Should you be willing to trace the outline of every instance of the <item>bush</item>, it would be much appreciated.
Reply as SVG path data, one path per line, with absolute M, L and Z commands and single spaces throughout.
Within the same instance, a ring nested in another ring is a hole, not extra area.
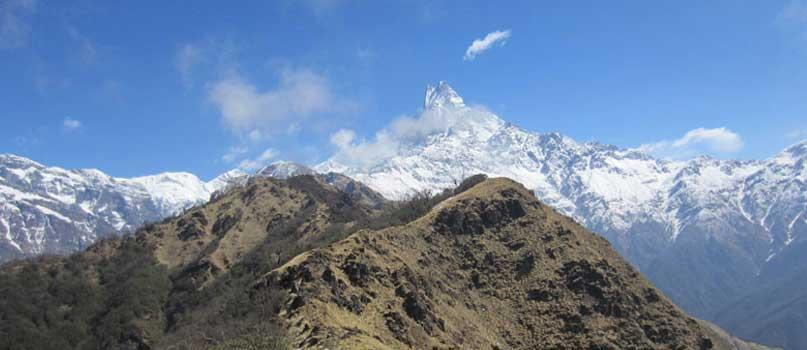
M 488 179 L 488 176 L 484 174 L 477 174 L 463 180 L 454 190 L 453 192 L 455 195 L 464 192 L 478 184 Z
M 0 333 L 0 349 L 92 349 L 117 347 L 119 341 L 151 325 L 155 329 L 161 329 L 161 309 L 170 287 L 164 267 L 160 266 L 147 250 L 130 239 L 125 239 L 116 254 L 97 265 L 93 264 L 80 254 L 60 259 L 50 258 L 39 258 L 23 262 L 20 269 L 8 267 L 0 272 L 0 321 Z

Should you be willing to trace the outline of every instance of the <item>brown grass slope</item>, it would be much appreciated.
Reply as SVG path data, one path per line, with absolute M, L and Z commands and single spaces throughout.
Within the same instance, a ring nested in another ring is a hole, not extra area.
M 305 251 L 331 243 L 347 236 L 357 224 L 368 221 L 375 211 L 361 198 L 352 196 L 326 183 L 320 177 L 305 175 L 282 180 L 269 178 L 254 180 L 246 186 L 227 193 L 207 204 L 189 211 L 180 217 L 149 229 L 139 237 L 152 249 L 158 261 L 167 266 L 172 275 L 174 299 L 165 306 L 169 313 L 165 335 L 155 348 L 187 343 L 188 338 L 204 339 L 207 346 L 246 334 L 261 333 L 272 327 L 278 295 L 274 293 L 252 294 L 249 287 L 261 275 Z
M 234 338 L 234 344 L 247 344 L 239 348 L 283 349 L 283 335 L 275 329 L 276 306 L 283 295 L 274 293 L 253 293 L 251 287 L 257 279 L 300 253 L 344 238 L 376 214 L 377 203 L 368 203 L 366 193 L 351 194 L 329 184 L 320 176 L 301 176 L 285 180 L 259 178 L 219 196 L 208 204 L 188 210 L 183 215 L 144 227 L 133 235 L 99 242 L 84 252 L 67 257 L 45 257 L 16 262 L 0 267 L 0 349 L 31 350 L 56 349 L 200 349 L 217 346 Z
M 589 232 L 571 220 L 542 204 L 524 187 L 508 179 L 490 179 L 441 203 L 425 216 L 411 223 L 378 231 L 360 231 L 333 245 L 304 253 L 269 273 L 255 285 L 256 291 L 281 290 L 288 296 L 280 313 L 293 346 L 304 349 L 737 349 L 726 337 L 686 315 L 617 254 L 606 240 Z

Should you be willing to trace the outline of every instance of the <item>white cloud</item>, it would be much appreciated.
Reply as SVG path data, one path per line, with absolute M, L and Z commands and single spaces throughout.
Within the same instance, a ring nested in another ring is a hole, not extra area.
M 278 71 L 276 83 L 268 89 L 262 87 L 231 69 L 226 71 L 222 77 L 207 84 L 207 99 L 219 112 L 222 124 L 237 137 L 238 141 L 222 158 L 226 163 L 242 159 L 240 167 L 246 169 L 257 169 L 266 163 L 268 154 L 254 159 L 244 159 L 251 150 L 262 149 L 270 145 L 282 144 L 285 139 L 293 138 L 295 134 L 311 130 L 319 132 L 331 129 L 335 119 L 355 110 L 357 106 L 354 102 L 335 93 L 327 77 L 312 70 L 303 68 L 298 69 L 284 68 Z
M 355 139 L 356 135 L 353 130 L 345 129 L 341 129 L 331 135 L 330 139 L 331 143 L 341 148 L 348 147 L 352 144 Z
M 203 58 L 203 49 L 197 45 L 189 44 L 185 44 L 179 48 L 175 56 L 175 63 L 183 81 L 186 85 L 190 84 L 192 72 L 195 66 L 202 62 Z
M 265 150 L 262 154 L 257 157 L 253 159 L 246 159 L 241 161 L 238 168 L 248 171 L 254 171 L 266 166 L 269 162 L 271 160 L 277 156 L 277 151 L 270 148 Z
M 351 167 L 360 168 L 368 168 L 396 154 L 399 148 L 401 140 L 395 137 L 387 130 L 383 130 L 377 133 L 372 140 L 358 140 L 354 131 L 349 129 L 341 129 L 331 136 L 331 143 L 337 147 L 337 152 L 333 157 L 340 163 Z
M 237 158 L 242 156 L 248 152 L 248 148 L 245 146 L 231 146 L 226 153 L 222 156 L 222 160 L 228 163 L 233 161 Z
M 495 43 L 500 43 L 500 45 L 504 45 L 511 34 L 510 30 L 498 30 L 487 34 L 483 39 L 475 39 L 467 49 L 463 59 L 467 61 L 473 60 L 480 54 L 491 48 Z
M 29 22 L 29 18 L 36 10 L 36 0 L 7 0 L 5 1 L 0 1 L 0 49 L 11 49 L 23 46 L 27 43 L 30 35 L 31 27 Z
M 80 128 L 81 128 L 82 124 L 79 120 L 76 120 L 70 117 L 66 117 L 63 121 L 63 127 L 65 131 L 69 132 L 74 131 Z
M 259 130 L 251 130 L 253 131 L 249 132 L 248 137 L 251 141 L 256 142 L 261 140 L 262 138 L 263 140 L 263 133 Z
M 443 109 L 431 110 L 426 110 L 416 117 L 404 116 L 397 118 L 387 127 L 378 132 L 369 140 L 359 139 L 353 130 L 342 129 L 331 135 L 330 141 L 338 149 L 333 158 L 338 162 L 354 168 L 365 169 L 373 166 L 397 154 L 402 144 L 417 142 L 428 136 L 437 132 L 447 132 L 451 130 L 462 130 L 463 128 L 476 127 L 489 118 L 490 112 L 482 106 L 475 106 L 460 110 Z
M 654 143 L 641 145 L 638 150 L 663 158 L 670 159 L 685 159 L 704 154 L 720 156 L 738 152 L 743 146 L 743 142 L 740 135 L 724 127 L 711 129 L 701 128 L 694 129 L 689 131 L 679 139 L 671 141 L 662 141 Z
M 214 82 L 209 89 L 208 98 L 219 110 L 225 125 L 237 132 L 246 135 L 252 134 L 256 130 L 263 135 L 286 131 L 288 127 L 283 125 L 288 123 L 295 122 L 318 113 L 333 112 L 339 109 L 327 79 L 323 76 L 306 69 L 295 70 L 287 69 L 280 72 L 279 84 L 273 90 L 261 91 L 254 85 L 236 73 L 231 73 L 224 79 Z

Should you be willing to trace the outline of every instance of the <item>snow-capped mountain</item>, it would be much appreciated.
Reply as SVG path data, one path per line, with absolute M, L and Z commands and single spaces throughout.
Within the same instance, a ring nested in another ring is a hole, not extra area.
M 269 177 L 284 179 L 295 176 L 302 175 L 312 175 L 316 173 L 314 170 L 304 165 L 298 163 L 286 161 L 276 161 L 259 170 L 254 174 L 258 176 Z
M 243 186 L 253 177 L 269 177 L 281 179 L 286 179 L 290 177 L 301 175 L 313 175 L 317 173 L 307 166 L 293 162 L 280 160 L 273 162 L 266 166 L 251 174 L 239 169 L 231 170 L 219 176 L 207 184 L 211 188 L 215 188 L 210 198 L 215 198 L 237 186 Z
M 206 202 L 209 198 L 211 193 L 215 189 L 192 174 L 180 172 L 181 173 L 165 173 L 129 179 L 117 179 L 123 183 L 129 183 L 135 186 L 139 185 L 143 187 L 154 202 L 157 208 L 158 212 L 171 215 L 178 213 L 189 206 Z
M 251 177 L 272 177 L 282 179 L 300 175 L 316 175 L 315 171 L 301 164 L 284 161 L 276 161 L 252 174 L 237 169 L 226 172 L 206 183 L 190 173 L 168 173 L 132 178 L 115 178 L 93 169 L 67 170 L 56 167 L 48 167 L 26 158 L 8 154 L 0 154 L 0 262 L 15 258 L 44 254 L 65 254 L 80 250 L 102 237 L 133 231 L 144 224 L 175 215 L 192 206 L 202 204 L 233 187 L 245 185 Z M 321 180 L 353 195 L 370 206 L 380 205 L 385 199 L 379 194 L 350 178 L 336 173 L 319 175 Z
M 233 169 L 222 174 L 207 183 L 207 187 L 215 192 L 226 190 L 229 187 L 245 183 L 249 176 L 249 174 L 239 169 Z
M 287 161 L 276 161 L 257 171 L 257 172 L 249 177 L 268 177 L 280 179 L 287 179 L 295 176 L 308 175 L 312 175 L 316 177 L 321 181 L 337 188 L 337 189 L 353 196 L 355 200 L 362 201 L 366 205 L 372 207 L 377 207 L 387 200 L 381 194 L 373 190 L 367 186 L 351 178 L 340 173 L 331 172 L 319 173 L 307 166 L 298 163 Z
M 636 149 L 625 149 L 594 142 L 579 142 L 561 134 L 531 132 L 509 123 L 484 108 L 467 104 L 446 82 L 427 88 L 424 106 L 418 118 L 398 123 L 398 129 L 387 131 L 383 143 L 368 145 L 375 154 L 340 152 L 313 168 L 291 162 L 276 162 L 251 175 L 235 169 L 207 183 L 188 173 L 169 173 L 130 179 L 112 178 L 97 170 L 67 170 L 46 166 L 14 155 L 0 155 L 0 260 L 42 253 L 67 253 L 83 248 L 104 235 L 130 231 L 149 221 L 157 220 L 206 201 L 217 192 L 246 183 L 252 175 L 284 178 L 321 172 L 321 180 L 346 190 L 369 203 L 382 203 L 379 193 L 390 199 L 402 199 L 419 190 L 439 191 L 457 185 L 463 178 L 479 173 L 513 178 L 531 188 L 543 201 L 609 239 L 617 249 L 688 312 L 708 319 L 758 283 L 760 275 L 771 275 L 804 254 L 794 248 L 807 245 L 807 142 L 795 145 L 768 159 L 749 161 L 723 160 L 701 157 L 685 161 L 671 161 L 655 158 Z
M 752 281 L 766 263 L 795 241 L 807 239 L 807 143 L 798 144 L 767 160 L 757 161 L 720 160 L 702 157 L 686 161 L 669 161 L 655 158 L 636 149 L 625 149 L 593 142 L 582 143 L 557 133 L 542 134 L 528 131 L 506 122 L 484 108 L 466 105 L 461 97 L 445 82 L 427 88 L 424 108 L 415 124 L 428 126 L 426 133 L 399 136 L 392 154 L 369 164 L 339 153 L 314 168 L 321 172 L 341 172 L 369 186 L 389 198 L 400 199 L 415 191 L 426 190 L 437 191 L 454 186 L 465 177 L 478 173 L 510 177 L 532 189 L 545 202 L 608 238 L 612 244 L 684 308 L 698 316 L 708 316 L 720 307 L 719 301 L 736 296 Z
M 23 157 L 5 154 L 0 156 L 0 260 L 43 253 L 69 253 L 85 247 L 101 237 L 135 229 L 146 222 L 158 220 L 177 213 L 190 206 L 206 202 L 214 191 L 226 185 L 234 174 L 228 173 L 207 183 L 188 173 L 169 173 L 128 179 L 111 177 L 95 169 L 67 170 L 56 167 L 48 167 Z

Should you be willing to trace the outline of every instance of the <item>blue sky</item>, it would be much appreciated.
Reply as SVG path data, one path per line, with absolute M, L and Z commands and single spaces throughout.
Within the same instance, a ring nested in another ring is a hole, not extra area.
M 696 149 L 719 157 L 764 158 L 807 136 L 807 2 L 791 1 L 591 1 L 494 3 L 466 1 L 378 1 L 323 0 L 239 2 L 239 6 L 226 6 L 221 1 L 167 2 L 0 0 L 0 152 L 23 155 L 46 164 L 70 168 L 95 167 L 115 176 L 134 176 L 166 171 L 189 171 L 207 179 L 226 170 L 281 158 L 315 164 L 336 150 L 329 140 L 338 129 L 352 129 L 362 138 L 369 138 L 397 118 L 418 113 L 426 85 L 445 79 L 470 103 L 484 105 L 508 121 L 537 132 L 559 131 L 581 141 L 595 140 L 624 147 L 644 146 L 660 155 L 691 156 L 689 149 L 679 152 L 675 147 L 699 140 L 705 147 Z M 475 55 L 467 55 L 470 45 L 492 33 L 489 45 L 479 42 Z

